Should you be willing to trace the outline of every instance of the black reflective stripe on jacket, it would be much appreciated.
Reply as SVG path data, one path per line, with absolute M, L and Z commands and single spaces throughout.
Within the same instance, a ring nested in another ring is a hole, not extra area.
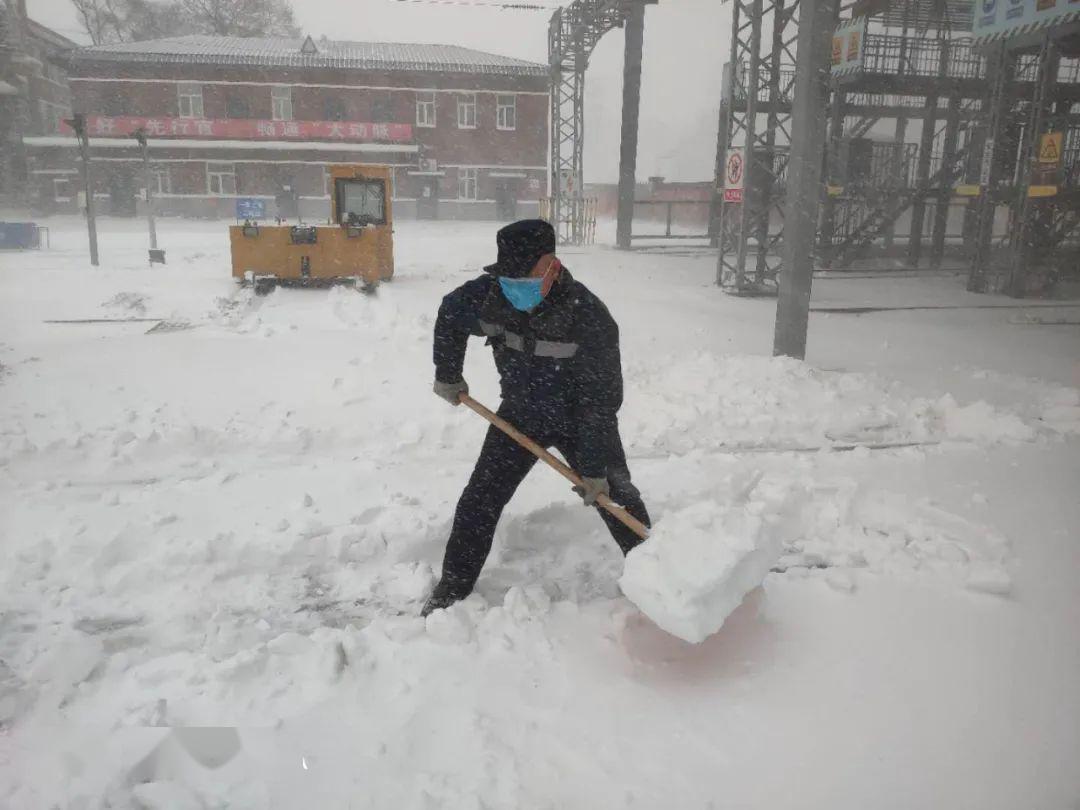
M 487 274 L 464 284 L 443 298 L 434 331 L 434 359 L 438 381 L 455 382 L 461 379 L 467 340 L 470 335 L 487 336 L 499 372 L 503 398 L 568 422 L 578 434 L 583 476 L 598 477 L 606 473 L 608 449 L 623 395 L 618 327 L 603 303 L 565 270 L 547 297 L 531 314 L 517 311 L 504 298 L 496 278 Z

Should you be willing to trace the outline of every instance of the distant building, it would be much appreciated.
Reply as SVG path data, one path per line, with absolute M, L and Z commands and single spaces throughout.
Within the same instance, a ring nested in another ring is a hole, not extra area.
M 372 163 L 392 167 L 396 215 L 435 218 L 510 218 L 534 213 L 547 181 L 549 83 L 547 66 L 453 46 L 346 42 L 304 39 L 186 36 L 175 38 L 83 48 L 69 55 L 74 110 L 87 114 L 98 195 L 104 197 L 104 212 L 133 213 L 144 182 L 133 131 L 140 126 L 149 133 L 154 191 L 161 213 L 202 216 L 232 216 L 237 198 L 264 198 L 269 216 L 299 206 L 301 216 L 312 219 L 328 215 L 327 164 Z M 51 193 L 46 179 L 75 166 L 76 142 L 69 131 L 25 139 L 42 196 Z M 57 203 L 72 195 L 56 187 Z
M 23 144 L 25 136 L 44 136 L 60 133 L 61 119 L 70 115 L 71 103 L 66 74 L 56 61 L 69 50 L 78 47 L 75 43 L 27 17 L 25 0 L 0 0 L 0 204 L 26 204 L 33 184 L 29 182 L 27 154 Z

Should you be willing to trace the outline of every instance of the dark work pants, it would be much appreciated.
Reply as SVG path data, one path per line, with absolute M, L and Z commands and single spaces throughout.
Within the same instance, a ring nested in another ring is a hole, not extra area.
M 476 466 L 458 502 L 443 562 L 442 584 L 458 599 L 471 593 L 489 553 L 497 523 L 504 508 L 538 459 L 494 426 L 490 426 Z M 573 425 L 562 419 L 540 415 L 504 402 L 499 409 L 498 414 L 545 448 L 555 447 L 573 469 L 578 470 L 577 441 Z M 625 507 L 630 514 L 648 526 L 650 520 L 639 492 L 632 482 L 616 425 L 611 434 L 607 472 L 611 499 Z M 604 509 L 596 508 L 624 555 L 641 542 L 639 537 Z

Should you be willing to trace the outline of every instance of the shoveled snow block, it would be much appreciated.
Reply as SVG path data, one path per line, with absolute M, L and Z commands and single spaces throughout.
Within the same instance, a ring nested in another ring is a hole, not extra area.
M 781 556 L 784 543 L 797 529 L 792 518 L 794 502 L 789 484 L 755 479 L 744 490 L 726 503 L 709 499 L 664 515 L 651 532 L 650 539 L 630 552 L 619 584 L 624 594 L 660 628 L 688 642 L 698 643 L 719 630 L 747 593 L 760 585 Z

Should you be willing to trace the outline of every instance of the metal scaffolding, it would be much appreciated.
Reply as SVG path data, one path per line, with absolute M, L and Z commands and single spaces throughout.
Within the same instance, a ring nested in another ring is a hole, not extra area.
M 970 287 L 1021 295 L 1067 272 L 1080 273 L 1080 20 L 1005 42 L 988 43 L 971 34 L 976 6 L 969 0 L 864 0 L 854 5 L 859 17 L 839 20 L 833 40 L 828 136 L 822 157 L 825 170 L 816 251 L 819 266 L 839 270 L 880 258 L 871 267 L 940 268 L 946 256 L 972 264 Z M 737 294 L 772 293 L 782 267 L 783 207 L 789 153 L 797 0 L 734 0 L 730 61 L 725 67 L 718 134 L 710 236 L 719 250 L 717 282 L 726 290 Z M 1031 192 L 1032 174 L 1040 164 L 1037 153 L 1050 133 L 1056 140 L 1058 177 L 1048 191 Z
M 613 28 L 622 27 L 632 17 L 639 21 L 642 7 L 658 0 L 575 0 L 568 5 L 555 11 L 550 20 L 548 42 L 549 64 L 552 74 L 551 112 L 550 116 L 551 136 L 550 216 L 561 243 L 582 244 L 586 233 L 585 212 L 588 204 L 583 194 L 584 101 L 585 75 L 590 56 L 598 41 Z
M 1060 276 L 1080 271 L 1080 42 L 1059 39 L 1054 30 L 1043 32 L 1037 43 L 1018 48 L 1006 40 L 993 45 L 990 103 L 983 123 L 987 141 L 982 181 L 987 190 L 979 200 L 968 286 L 971 291 L 1002 291 L 1017 297 L 1051 288 Z M 1042 196 L 1035 175 L 1047 137 L 1057 136 L 1059 145 L 1051 195 Z M 993 228 L 1002 207 L 1008 208 L 1006 233 L 995 235 Z
M 948 234 L 949 213 L 957 184 L 970 179 L 971 159 L 979 133 L 976 125 L 985 93 L 985 60 L 956 31 L 970 26 L 971 6 L 962 3 L 946 4 L 936 0 L 915 0 L 893 5 L 865 21 L 878 31 L 864 35 L 859 68 L 833 77 L 833 112 L 827 156 L 828 190 L 819 243 L 822 264 L 840 270 L 876 250 L 880 255 L 894 255 L 898 220 L 906 216 L 908 223 L 906 251 L 901 255 L 907 267 L 918 267 L 924 258 L 924 238 L 930 233 L 929 266 L 941 266 Z M 867 137 L 880 122 L 894 118 L 893 141 L 875 141 Z M 905 138 L 911 121 L 919 125 L 918 143 L 908 143 Z
M 725 290 L 738 294 L 768 294 L 776 291 L 776 277 L 781 265 L 780 244 L 783 237 L 785 178 L 791 141 L 792 93 L 794 84 L 799 0 L 734 0 L 730 59 L 725 71 L 718 132 L 715 174 L 714 221 L 710 229 L 719 246 L 717 281 Z M 742 186 L 737 195 L 724 194 L 725 178 L 732 164 L 743 167 Z

